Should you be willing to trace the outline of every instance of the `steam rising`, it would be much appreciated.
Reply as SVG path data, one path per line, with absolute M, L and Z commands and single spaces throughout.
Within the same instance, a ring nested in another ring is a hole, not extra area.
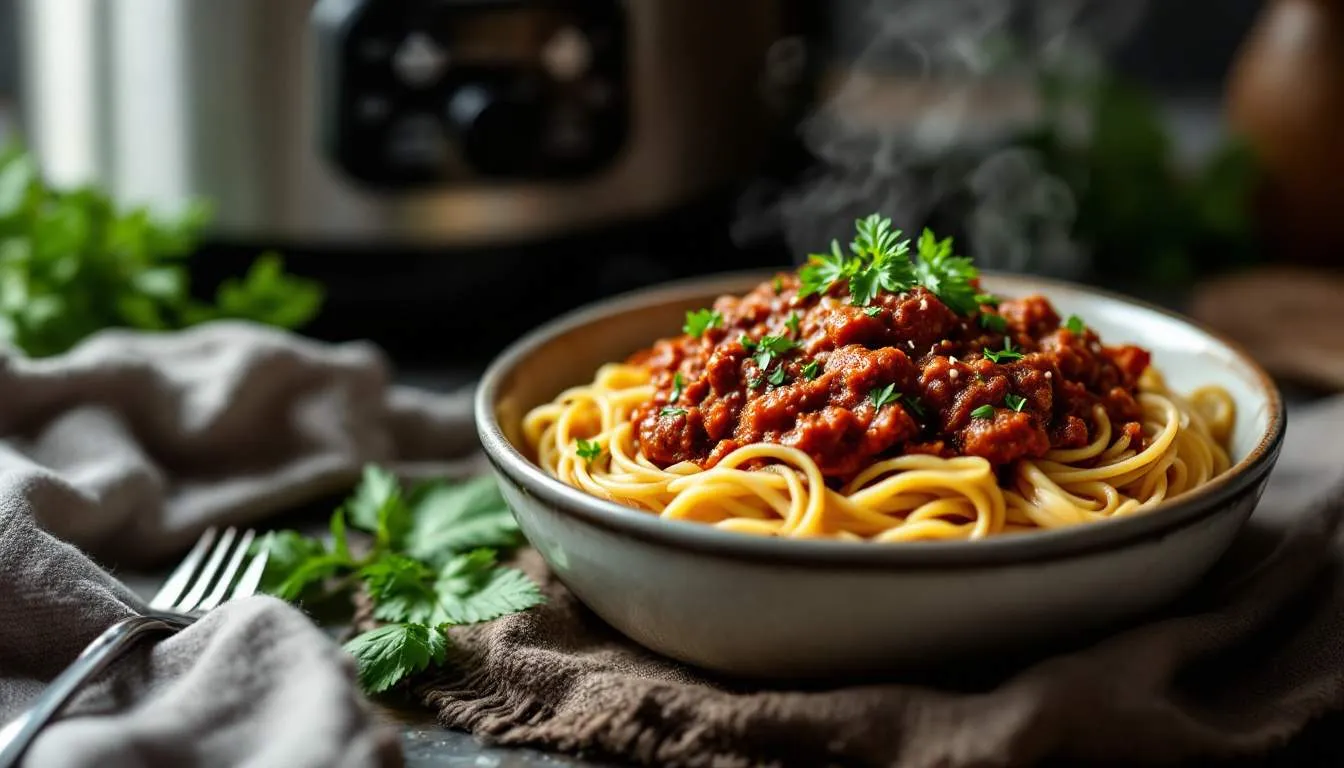
M 1073 194 L 1063 181 L 1049 174 L 1033 150 L 1008 144 L 1012 135 L 1043 120 L 1036 88 L 1038 72 L 1066 67 L 1072 75 L 1084 74 L 1131 31 L 1143 13 L 1143 2 L 1133 0 L 850 0 L 831 3 L 837 49 L 829 76 L 823 76 L 824 103 L 800 126 L 803 143 L 820 161 L 808 179 L 788 190 L 756 190 L 743 199 L 736 235 L 743 239 L 781 229 L 795 255 L 820 250 L 834 237 L 847 238 L 853 219 L 876 210 L 892 217 L 897 226 L 910 231 L 929 224 L 958 238 L 960 249 L 986 268 L 1074 276 L 1086 269 L 1088 256 L 1070 237 L 1076 211 Z M 1062 126 L 1085 132 L 1086 125 Z

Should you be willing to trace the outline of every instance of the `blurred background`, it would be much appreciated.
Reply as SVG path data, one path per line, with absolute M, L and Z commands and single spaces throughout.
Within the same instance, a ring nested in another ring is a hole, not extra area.
M 1344 5 L 1332 0 L 737 0 L 0 0 L 0 131 L 22 144 L 9 157 L 30 167 L 25 201 L 86 187 L 95 197 L 66 198 L 66 219 L 120 221 L 90 200 L 166 222 L 167 230 L 78 226 L 84 250 L 125 254 L 153 267 L 162 250 L 187 253 L 180 289 L 213 302 L 209 312 L 257 317 L 328 339 L 373 338 L 406 362 L 477 364 L 537 323 L 594 298 L 680 276 L 794 263 L 851 229 L 853 218 L 878 209 L 908 231 L 931 225 L 987 268 L 1095 283 L 1171 305 L 1239 338 L 1284 376 L 1318 388 L 1344 387 L 1344 334 L 1324 331 L 1344 303 L 1334 270 L 1341 262 L 1344 159 L 1332 132 L 1344 115 Z M 61 238 L 36 204 L 5 209 L 5 171 L 0 167 L 0 316 L 30 350 L 57 351 L 84 328 L 70 321 L 75 268 L 53 256 L 38 280 L 33 262 L 48 248 L 24 244 L 28 301 L 4 303 L 22 238 Z M 208 316 L 157 281 L 123 276 L 124 294 L 98 323 L 170 325 Z M 263 251 L 279 254 L 287 273 L 252 266 Z M 38 286 L 56 298 L 31 310 Z

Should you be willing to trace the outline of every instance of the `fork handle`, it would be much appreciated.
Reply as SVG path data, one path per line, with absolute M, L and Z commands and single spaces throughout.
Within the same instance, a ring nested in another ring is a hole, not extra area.
M 44 691 L 32 706 L 0 730 L 0 768 L 14 768 L 39 731 L 61 710 L 73 695 L 113 661 L 123 655 L 142 637 L 155 633 L 175 633 L 192 623 L 189 618 L 164 615 L 143 616 L 138 615 L 123 620 L 111 626 L 87 646 L 70 666 L 65 669 Z

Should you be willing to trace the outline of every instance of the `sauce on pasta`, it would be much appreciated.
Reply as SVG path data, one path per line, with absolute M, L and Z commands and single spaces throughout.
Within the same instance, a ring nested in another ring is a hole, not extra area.
M 1141 442 L 1138 378 L 1148 366 L 1149 354 L 1134 346 L 1104 347 L 1093 332 L 1077 324 L 1070 330 L 1044 297 L 1034 296 L 980 307 L 974 316 L 958 316 L 923 286 L 898 294 L 882 294 L 864 308 L 832 295 L 798 298 L 798 278 L 785 274 L 766 281 L 742 297 L 722 296 L 713 307 L 722 321 L 698 336 L 687 334 L 662 340 L 630 357 L 628 363 L 649 369 L 655 394 L 635 412 L 638 442 L 644 454 L 661 468 L 687 460 L 707 469 L 737 448 L 760 441 L 790 446 L 809 454 L 828 478 L 848 479 L 877 458 L 902 455 L 979 456 L 997 466 L 1044 455 L 1053 448 L 1078 448 L 1087 444 L 1097 429 L 1089 423 L 1094 406 L 1101 405 L 1118 428 Z M 767 336 L 794 342 L 765 369 L 751 349 Z
M 778 274 L 742 296 L 720 296 L 712 306 L 689 312 L 682 332 L 598 369 L 592 381 L 571 387 L 525 415 L 522 431 L 540 466 L 563 482 L 600 497 L 671 520 L 694 521 L 734 532 L 783 537 L 824 537 L 885 542 L 980 538 L 1102 521 L 1147 511 L 1206 482 L 1230 468 L 1226 445 L 1235 422 L 1236 405 L 1223 387 L 1205 386 L 1184 394 L 1171 391 L 1142 348 L 1105 344 L 1081 317 L 1061 318 L 1045 296 L 999 297 L 983 294 L 970 260 L 951 255 L 951 244 L 926 232 L 915 248 L 875 215 L 857 223 L 858 234 L 847 255 L 837 243 L 795 273 Z

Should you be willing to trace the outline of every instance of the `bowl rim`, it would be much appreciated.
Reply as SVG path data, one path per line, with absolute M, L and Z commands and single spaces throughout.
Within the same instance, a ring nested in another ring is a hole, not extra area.
M 1269 409 L 1268 427 L 1254 448 L 1223 475 L 1147 513 L 1104 522 L 975 541 L 951 540 L 886 545 L 830 539 L 783 539 L 740 534 L 689 521 L 670 521 L 587 493 L 553 478 L 514 447 L 504 434 L 494 409 L 501 385 L 513 369 L 532 352 L 555 337 L 600 320 L 609 320 L 647 304 L 739 292 L 779 270 L 750 270 L 714 274 L 667 282 L 613 296 L 574 309 L 540 326 L 512 343 L 490 363 L 475 389 L 474 412 L 477 432 L 487 458 L 500 476 L 567 516 L 618 535 L 710 556 L 830 569 L 929 569 L 998 566 L 1077 557 L 1163 537 L 1228 507 L 1237 496 L 1257 492 L 1255 487 L 1273 467 L 1282 444 L 1286 419 L 1285 404 L 1273 379 L 1239 344 L 1173 311 L 1115 292 L 1051 278 L 981 271 L 996 283 L 1013 284 L 1049 295 L 1052 289 L 1089 295 L 1138 307 L 1178 322 L 1218 342 L 1252 372 Z

